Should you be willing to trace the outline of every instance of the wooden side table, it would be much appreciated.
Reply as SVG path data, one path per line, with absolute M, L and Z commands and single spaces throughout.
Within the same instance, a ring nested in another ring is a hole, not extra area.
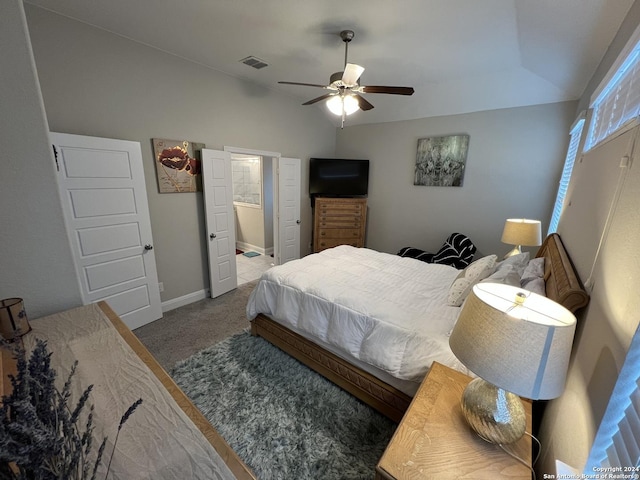
M 531 472 L 529 468 L 510 456 L 499 447 L 483 440 L 469 427 L 461 411 L 460 402 L 463 390 L 471 378 L 459 372 L 434 362 L 403 418 L 376 468 L 376 480 L 433 479 L 471 479 L 475 480 L 504 478 L 531 480 Z M 526 434 L 517 443 L 504 446 L 531 465 L 531 438 Z M 523 400 L 527 416 L 527 431 L 531 433 L 531 402 Z
M 17 373 L 17 363 L 13 355 L 13 350 L 8 346 L 0 346 L 0 401 L 3 395 L 9 395 L 12 390 L 11 383 L 9 377 L 10 374 L 15 376 Z M 22 343 L 21 339 L 15 341 Z

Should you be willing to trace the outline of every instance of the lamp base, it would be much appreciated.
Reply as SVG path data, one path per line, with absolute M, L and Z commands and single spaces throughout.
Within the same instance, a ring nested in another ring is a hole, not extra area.
M 497 444 L 508 444 L 519 440 L 523 435 L 526 429 L 526 416 L 524 408 L 520 399 L 517 395 L 499 388 L 480 378 L 476 378 L 469 383 L 463 393 L 461 405 L 463 413 L 468 423 L 477 434 L 486 441 Z
M 517 245 L 502 258 L 505 259 L 506 259 L 512 256 L 522 253 L 521 246 L 519 245 Z

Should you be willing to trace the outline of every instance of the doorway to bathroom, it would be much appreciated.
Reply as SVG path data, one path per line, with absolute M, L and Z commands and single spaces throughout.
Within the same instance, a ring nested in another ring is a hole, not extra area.
M 269 268 L 275 264 L 273 253 L 274 247 L 273 224 L 273 156 L 231 152 L 231 164 L 236 241 L 236 260 L 238 285 L 244 284 L 257 279 Z
M 270 267 L 299 257 L 300 247 L 300 159 L 281 158 L 279 153 L 233 147 L 224 147 L 225 152 L 230 152 L 236 244 L 237 285 L 258 279 Z

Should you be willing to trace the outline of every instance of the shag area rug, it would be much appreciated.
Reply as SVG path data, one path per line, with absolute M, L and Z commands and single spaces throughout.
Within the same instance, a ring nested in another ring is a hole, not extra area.
M 231 337 L 176 364 L 171 374 L 175 381 L 255 474 L 260 480 L 309 479 L 370 479 L 374 477 L 375 467 L 396 427 L 394 423 L 266 341 L 246 332 Z

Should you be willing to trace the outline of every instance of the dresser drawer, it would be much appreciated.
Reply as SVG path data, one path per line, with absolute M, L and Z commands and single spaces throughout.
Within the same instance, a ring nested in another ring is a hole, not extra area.
M 319 230 L 325 228 L 341 229 L 348 228 L 360 228 L 362 224 L 362 219 L 358 218 L 350 217 L 341 218 L 331 217 L 324 218 L 319 218 L 316 224 Z
M 327 204 L 325 205 L 321 205 L 318 209 L 318 214 L 321 216 L 361 216 L 365 208 L 360 204 L 355 204 L 351 205 L 347 204 Z
M 343 228 L 339 229 L 335 228 L 320 228 L 318 231 L 318 237 L 320 240 L 335 239 L 348 240 L 346 241 L 357 239 L 362 236 L 362 232 L 360 228 Z

